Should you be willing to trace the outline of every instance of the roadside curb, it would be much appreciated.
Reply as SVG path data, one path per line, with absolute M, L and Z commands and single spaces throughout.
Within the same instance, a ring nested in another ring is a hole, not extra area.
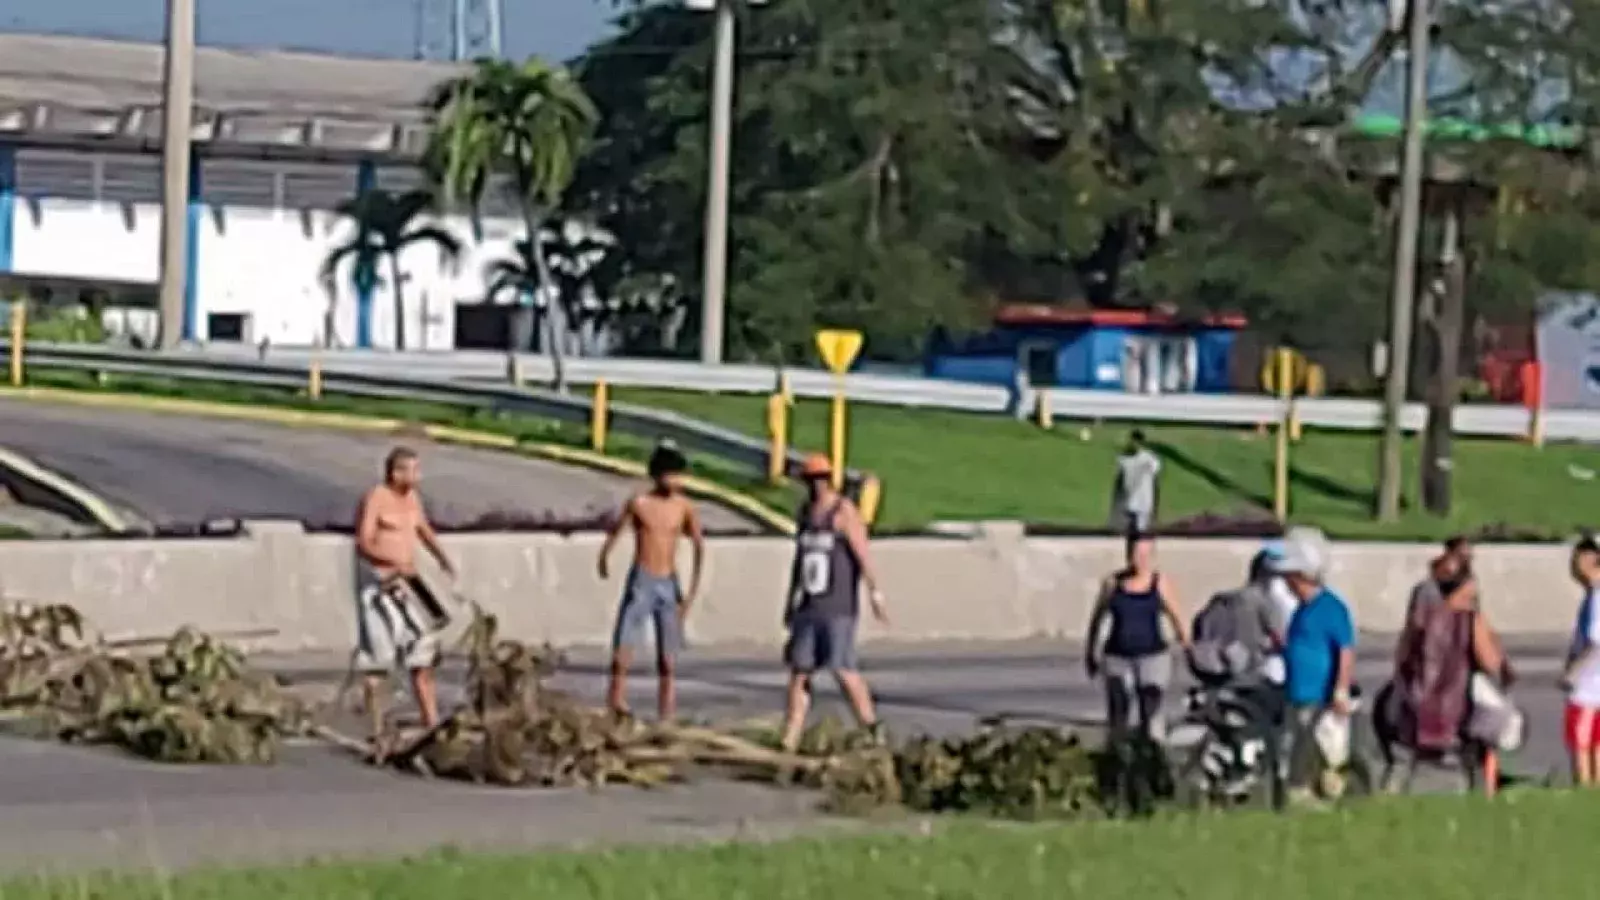
M 107 532 L 118 533 L 129 531 L 133 524 L 116 510 L 111 503 L 84 486 L 44 467 L 30 459 L 0 446 L 0 468 L 6 471 L 9 477 L 28 484 L 32 489 L 51 498 L 59 506 L 71 509 L 73 513 L 62 513 L 70 518 L 91 522 Z
M 419 430 L 432 441 L 521 454 L 557 463 L 581 467 L 625 477 L 645 478 L 649 475 L 644 464 L 578 448 L 542 442 L 523 442 L 512 436 L 473 429 L 358 414 L 247 405 L 169 397 L 84 392 L 58 388 L 0 388 L 0 397 L 104 408 L 116 408 L 163 413 L 227 418 L 288 426 L 391 434 L 408 428 Z M 689 495 L 718 503 L 744 514 L 776 534 L 794 534 L 793 520 L 753 496 L 693 475 L 684 482 Z M 92 492 L 54 476 L 120 521 L 124 521 Z

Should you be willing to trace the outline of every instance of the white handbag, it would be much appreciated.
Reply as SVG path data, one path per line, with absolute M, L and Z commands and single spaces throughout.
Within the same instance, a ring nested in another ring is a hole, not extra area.
M 1313 739 L 1322 757 L 1324 764 L 1331 769 L 1339 769 L 1346 765 L 1350 756 L 1351 719 L 1349 715 L 1341 714 L 1330 709 L 1322 712 L 1318 717 L 1313 729 Z
M 1470 697 L 1472 706 L 1467 731 L 1474 738 L 1502 752 L 1512 752 L 1520 748 L 1525 741 L 1527 729 L 1526 717 L 1495 684 L 1492 679 L 1481 673 L 1473 673 L 1470 682 Z

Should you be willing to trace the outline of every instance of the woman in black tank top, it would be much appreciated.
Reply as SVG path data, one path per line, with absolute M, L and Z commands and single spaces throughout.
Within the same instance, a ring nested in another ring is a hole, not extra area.
M 1107 723 L 1113 734 L 1123 734 L 1136 724 L 1143 733 L 1158 739 L 1162 733 L 1161 707 L 1171 678 L 1170 648 L 1162 621 L 1169 623 L 1181 646 L 1189 643 L 1186 624 L 1178 610 L 1170 579 L 1164 577 L 1155 569 L 1153 536 L 1137 533 L 1127 539 L 1126 566 L 1105 580 L 1097 600 L 1086 640 L 1086 664 L 1090 678 L 1105 676 Z

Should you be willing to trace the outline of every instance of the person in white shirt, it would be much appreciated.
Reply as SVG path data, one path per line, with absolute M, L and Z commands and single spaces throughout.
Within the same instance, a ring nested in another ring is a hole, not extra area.
M 1112 530 L 1121 534 L 1142 534 L 1153 530 L 1159 505 L 1159 478 L 1162 466 L 1160 458 L 1148 448 L 1142 429 L 1131 432 L 1129 443 L 1118 458 L 1111 507 Z
M 1580 786 L 1593 786 L 1600 767 L 1600 544 L 1592 535 L 1585 535 L 1573 548 L 1570 561 L 1570 572 L 1584 592 L 1565 669 L 1560 683 L 1567 696 L 1564 728 L 1566 744 L 1571 757 L 1574 782 Z

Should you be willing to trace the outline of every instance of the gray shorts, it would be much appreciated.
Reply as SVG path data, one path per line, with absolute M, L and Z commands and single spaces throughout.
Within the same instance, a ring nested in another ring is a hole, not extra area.
M 785 662 L 794 671 L 808 673 L 822 670 L 856 672 L 859 667 L 856 645 L 857 618 L 847 616 L 819 617 L 799 615 L 790 622 L 788 639 L 784 651 Z
M 613 634 L 613 650 L 628 648 L 636 649 L 645 645 L 649 630 L 653 628 L 658 661 L 674 660 L 680 649 L 682 640 L 680 613 L 682 593 L 675 577 L 656 576 L 633 568 L 628 575 Z
M 438 665 L 441 653 L 437 633 L 427 626 L 422 612 L 414 607 L 417 600 L 401 580 L 380 583 L 375 577 L 362 577 L 359 582 L 357 600 L 357 624 L 358 628 L 355 667 L 364 674 L 382 674 L 398 668 L 412 670 L 432 668 Z
M 1172 662 L 1169 653 L 1163 652 L 1147 656 L 1129 657 L 1106 655 L 1103 660 L 1103 674 L 1106 694 L 1107 726 L 1113 732 L 1126 734 L 1137 729 L 1158 740 L 1165 734 L 1163 711 L 1165 696 L 1172 677 Z

